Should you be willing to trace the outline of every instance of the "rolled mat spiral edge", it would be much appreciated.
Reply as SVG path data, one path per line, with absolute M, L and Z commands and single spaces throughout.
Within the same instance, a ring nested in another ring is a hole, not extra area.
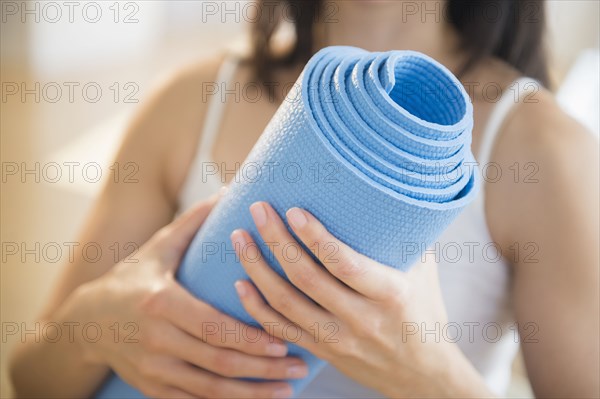
M 182 285 L 197 297 L 246 324 L 258 325 L 243 309 L 233 285 L 236 280 L 248 278 L 236 257 L 229 236 L 234 229 L 243 228 L 251 234 L 274 269 L 284 277 L 283 271 L 256 230 L 247 208 L 256 201 L 268 201 L 282 217 L 287 209 L 296 206 L 310 211 L 339 239 L 366 256 L 400 270 L 407 270 L 426 247 L 434 241 L 476 194 L 479 186 L 479 176 L 471 151 L 472 107 L 469 97 L 456 77 L 443 66 L 429 57 L 413 51 L 395 51 L 372 53 L 353 47 L 336 46 L 324 48 L 313 56 L 236 175 L 226 194 L 213 210 L 191 243 L 176 276 Z M 317 374 L 326 363 L 291 342 L 288 354 L 300 357 L 307 362 L 310 372 L 307 378 L 289 381 L 297 395 Z M 144 397 L 114 374 L 97 393 L 98 398 Z

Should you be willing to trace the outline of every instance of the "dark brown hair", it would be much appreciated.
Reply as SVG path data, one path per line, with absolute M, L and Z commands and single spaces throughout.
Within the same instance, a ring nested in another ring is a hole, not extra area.
M 458 32 L 462 48 L 468 51 L 469 57 L 459 72 L 459 76 L 474 67 L 478 62 L 487 57 L 494 56 L 508 63 L 525 75 L 538 80 L 545 86 L 549 85 L 547 57 L 543 40 L 545 28 L 545 9 L 543 0 L 448 0 L 442 15 Z M 276 4 L 285 6 L 286 20 L 293 23 L 296 39 L 289 52 L 282 55 L 275 55 L 271 50 L 271 40 L 281 21 L 266 13 L 253 24 L 253 51 L 250 61 L 256 76 L 262 82 L 268 81 L 276 68 L 287 67 L 307 62 L 314 53 L 314 25 L 323 10 L 325 0 L 258 0 L 259 8 Z

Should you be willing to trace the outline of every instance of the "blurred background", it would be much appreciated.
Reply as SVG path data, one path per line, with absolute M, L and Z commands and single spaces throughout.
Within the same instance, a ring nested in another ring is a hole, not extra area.
M 1 1 L 0 66 L 2 93 L 0 114 L 2 178 L 1 193 L 1 320 L 2 324 L 0 397 L 11 397 L 11 389 L 6 373 L 7 354 L 18 335 L 7 334 L 7 326 L 32 321 L 56 277 L 65 254 L 57 258 L 56 247 L 68 250 L 64 243 L 72 242 L 87 210 L 102 182 L 96 171 L 107 173 L 111 158 L 129 118 L 147 94 L 181 67 L 228 47 L 244 50 L 247 39 L 248 22 L 244 17 L 248 1 L 125 1 L 95 2 Z M 552 58 L 552 75 L 560 102 L 565 109 L 593 131 L 598 133 L 599 87 L 598 83 L 599 1 L 555 1 L 547 3 L 549 21 L 548 42 Z M 532 396 L 522 367 L 517 360 L 510 395 L 516 397 Z M 216 4 L 233 12 L 212 15 L 211 8 Z M 32 251 L 23 259 L 23 249 Z M 14 255 L 15 245 L 19 248 L 19 253 Z

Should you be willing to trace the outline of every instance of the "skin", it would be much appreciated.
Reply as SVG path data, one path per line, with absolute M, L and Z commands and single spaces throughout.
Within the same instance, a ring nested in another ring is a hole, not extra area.
M 85 342 L 23 342 L 12 355 L 11 374 L 18 397 L 82 397 L 91 395 L 112 368 L 120 372 L 127 381 L 150 396 L 213 397 L 285 397 L 291 392 L 285 382 L 243 384 L 229 377 L 259 375 L 278 380 L 284 371 L 305 372 L 297 359 L 287 358 L 283 352 L 267 352 L 267 343 L 278 343 L 277 337 L 251 345 L 220 340 L 211 342 L 196 325 L 185 324 L 188 320 L 219 322 L 227 317 L 185 293 L 173 278 L 179 258 L 215 200 L 202 203 L 192 212 L 169 224 L 178 208 L 177 199 L 193 159 L 207 109 L 201 83 L 214 81 L 222 55 L 181 71 L 146 100 L 131 124 L 116 159 L 117 163 L 136 162 L 139 166 L 139 184 L 106 184 L 77 240 L 107 247 L 116 241 L 140 243 L 139 264 L 112 264 L 108 259 L 89 265 L 82 257 L 67 265 L 39 321 L 101 322 L 105 329 L 116 321 L 139 321 L 138 343 L 89 345 Z M 537 102 L 517 104 L 501 128 L 491 157 L 506 173 L 514 163 L 536 162 L 539 170 L 536 185 L 508 178 L 484 185 L 486 218 L 493 239 L 504 249 L 515 243 L 535 242 L 539 248 L 538 263 L 526 263 L 522 257 L 511 262 L 513 304 L 519 325 L 534 321 L 539 327 L 537 343 L 522 343 L 528 374 L 537 397 L 599 397 L 599 282 L 598 145 L 594 138 L 581 126 L 562 112 L 549 92 L 542 89 L 534 95 Z M 311 347 L 350 377 L 389 396 L 490 396 L 479 375 L 454 345 L 412 341 L 399 345 L 394 323 L 416 320 L 445 321 L 446 314 L 437 283 L 435 265 L 419 265 L 406 275 L 386 268 L 347 249 L 340 263 L 328 268 L 324 278 L 304 278 L 294 273 L 289 275 L 293 285 L 281 282 L 265 287 L 271 276 L 263 264 L 244 264 L 256 287 L 244 281 L 237 284 L 247 309 L 263 320 L 297 320 L 299 310 L 277 302 L 275 295 L 318 294 L 311 284 L 321 284 L 319 292 L 343 292 L 351 301 L 334 304 L 326 298 L 314 298 L 325 310 L 303 304 L 308 315 L 334 320 L 343 326 L 343 337 L 354 345 L 315 345 Z M 413 18 L 398 24 L 401 2 L 381 2 L 366 8 L 364 2 L 338 2 L 338 23 L 319 25 L 319 46 L 350 43 L 370 50 L 405 48 L 424 52 L 456 71 L 465 55 L 456 48 L 457 36 L 447 24 Z M 211 158 L 231 169 L 242 161 L 279 105 L 265 96 L 255 103 L 229 101 Z M 465 82 L 496 83 L 505 88 L 520 74 L 497 59 L 486 59 L 461 79 Z M 477 153 L 483 128 L 494 105 L 476 90 L 471 93 L 474 107 L 473 150 Z M 303 241 L 343 243 L 328 235 L 309 214 L 309 223 L 295 230 Z M 290 240 L 273 216 L 261 231 L 280 243 Z M 350 312 L 352 306 L 365 308 L 375 329 L 361 330 Z M 296 80 L 300 67 L 276 74 L 282 85 Z M 241 66 L 234 80 L 243 85 L 252 80 L 249 68 Z M 381 283 L 390 283 L 390 297 L 375 298 Z M 269 306 L 258 300 L 256 288 L 266 296 Z M 302 265 L 307 273 L 318 273 L 310 263 Z M 184 342 L 163 337 L 186 337 Z
M 294 207 L 287 212 L 287 220 L 295 233 L 312 251 L 324 265 L 324 269 L 312 259 L 292 236 L 279 216 L 267 203 L 257 202 L 249 208 L 261 236 L 274 250 L 275 257 L 280 263 L 291 283 L 287 282 L 271 269 L 266 259 L 251 252 L 257 248 L 250 235 L 242 230 L 233 231 L 231 238 L 244 268 L 254 285 L 246 281 L 235 282 L 242 303 L 249 314 L 272 332 L 275 336 L 293 341 L 333 365 L 349 377 L 390 397 L 434 396 L 453 397 L 473 397 L 492 396 L 479 379 L 476 372 L 455 345 L 446 341 L 422 340 L 417 335 L 401 334 L 405 322 L 424 323 L 447 322 L 435 264 L 418 265 L 406 274 L 374 261 L 356 252 L 333 236 L 310 213 Z M 292 245 L 300 252 L 300 256 L 284 256 Z M 297 326 L 297 330 L 291 333 L 286 329 L 289 325 Z M 447 368 L 448 363 L 458 367 Z

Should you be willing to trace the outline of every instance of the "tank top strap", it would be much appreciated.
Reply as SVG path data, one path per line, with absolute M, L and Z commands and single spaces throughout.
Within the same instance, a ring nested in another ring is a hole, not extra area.
M 493 149 L 497 139 L 498 134 L 507 117 L 516 105 L 526 100 L 528 95 L 536 90 L 540 84 L 536 80 L 526 77 L 522 77 L 512 82 L 506 89 L 493 109 L 483 133 L 477 159 L 480 166 L 483 166 L 489 163 Z
M 536 89 L 540 87 L 540 83 L 533 79 L 526 77 L 522 77 L 517 79 L 507 86 L 490 114 L 487 124 L 482 133 L 480 145 L 476 158 L 478 166 L 482 174 L 484 174 L 486 167 L 490 162 L 491 156 L 500 131 L 512 110 L 520 103 L 526 101 L 530 93 L 534 93 Z M 487 233 L 491 237 L 490 229 L 487 224 L 487 220 L 485 208 L 485 201 L 486 191 L 483 183 L 482 188 L 474 200 L 470 207 L 479 215 L 476 217 L 483 221 Z
M 213 162 L 211 153 L 212 153 L 213 146 L 220 129 L 226 105 L 222 95 L 235 76 L 236 69 L 240 62 L 240 58 L 234 55 L 227 54 L 222 63 L 218 71 L 215 83 L 217 84 L 216 93 L 208 97 L 207 108 L 202 129 L 198 142 L 194 158 L 190 166 L 182 188 L 178 196 L 179 206 L 179 212 L 189 208 L 200 199 L 208 197 L 217 191 L 221 187 L 222 183 L 216 175 L 205 173 L 205 169 L 206 163 Z
M 214 143 L 219 132 L 226 106 L 225 96 L 223 96 L 234 77 L 239 63 L 239 58 L 231 54 L 227 54 L 224 59 L 219 69 L 215 83 L 217 84 L 216 93 L 209 96 L 208 107 L 196 154 L 198 159 L 205 161 L 213 159 L 211 155 Z

